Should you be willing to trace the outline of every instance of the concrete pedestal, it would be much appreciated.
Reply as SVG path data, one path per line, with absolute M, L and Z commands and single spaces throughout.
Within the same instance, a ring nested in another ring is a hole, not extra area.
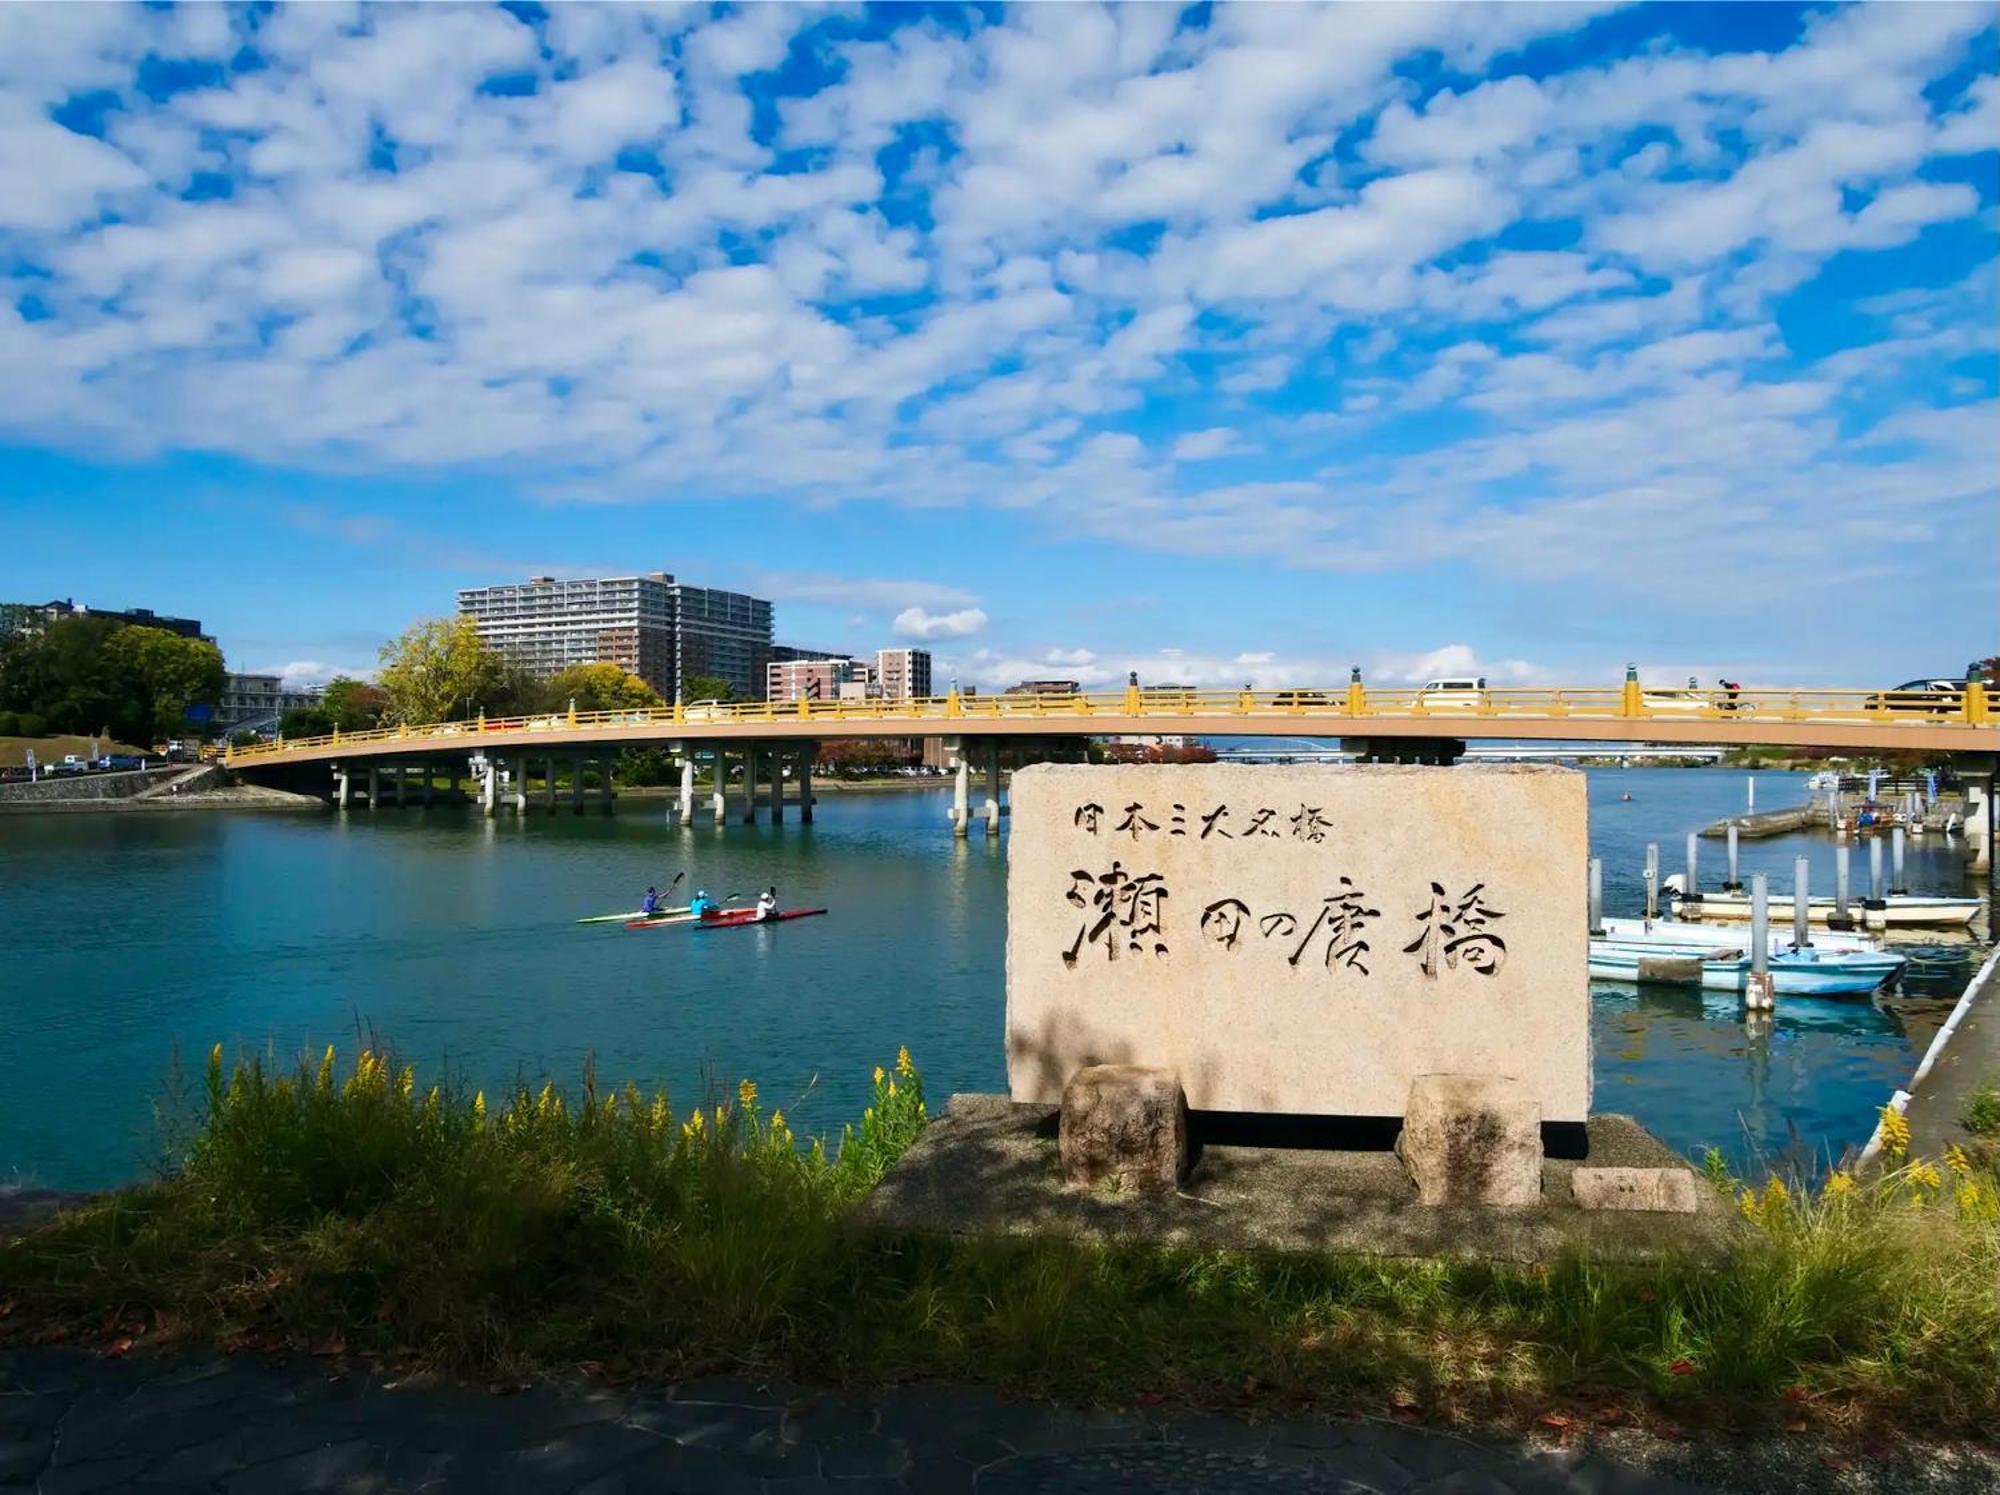
M 1541 1202 L 1541 1107 L 1513 1080 L 1492 1076 L 1426 1075 L 1413 1081 L 1397 1150 L 1416 1185 L 1420 1203 L 1431 1206 L 1474 1205 L 1493 1207 L 1529 1207 Z
M 1188 1161 L 1188 1111 L 1178 1078 L 1171 1070 L 1123 1065 L 1096 1065 L 1079 1070 L 1064 1087 L 1059 1124 L 1059 1153 L 1066 1182 L 1143 1192 L 1175 1189 L 1186 1174 Z

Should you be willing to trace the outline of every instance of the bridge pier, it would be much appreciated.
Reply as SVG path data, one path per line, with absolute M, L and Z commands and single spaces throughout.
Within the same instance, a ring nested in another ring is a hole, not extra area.
M 1000 835 L 1001 805 L 1001 757 L 999 741 L 993 740 L 986 743 L 987 791 L 983 806 L 986 822 L 986 833 L 989 838 Z
M 380 799 L 380 780 L 379 765 L 371 761 L 367 769 L 366 789 L 368 808 L 372 811 L 378 807 Z
M 615 760 L 607 757 L 597 760 L 600 778 L 601 802 L 602 808 L 607 815 L 613 812 L 615 799 L 613 767 Z
M 781 749 L 774 748 L 767 753 L 769 790 L 770 794 L 769 823 L 774 826 L 782 824 L 784 820 L 784 765 L 786 756 Z
M 335 782 L 335 801 L 338 808 L 345 811 L 349 806 L 350 796 L 350 776 L 348 768 L 344 764 L 336 763 L 333 767 L 333 774 Z
M 512 797 L 517 818 L 525 819 L 528 806 L 528 791 L 527 787 L 528 757 L 523 751 L 515 755 L 511 763 Z
M 965 743 L 961 738 L 954 746 L 954 778 L 952 808 L 950 817 L 954 836 L 958 838 L 966 838 L 969 821 L 969 762 Z
M 406 786 L 408 765 L 400 763 L 392 765 L 392 773 L 395 805 L 399 808 L 405 807 L 407 790 Z
M 498 779 L 498 766 L 496 761 L 489 756 L 482 759 L 483 766 L 480 790 L 482 815 L 489 819 L 494 817 L 496 810 Z
M 756 824 L 757 781 L 760 755 L 755 745 L 747 743 L 742 747 L 743 773 L 743 803 L 741 817 L 741 824 L 752 826 Z
M 677 806 L 678 815 L 682 824 L 692 824 L 694 811 L 695 762 L 685 743 L 678 746 L 680 756 L 680 779 Z
M 716 744 L 711 751 L 712 780 L 710 797 L 711 823 L 718 828 L 727 822 L 726 795 L 728 755 L 724 745 Z
M 795 758 L 801 823 L 810 824 L 813 820 L 813 806 L 812 771 L 816 758 L 817 744 L 808 743 L 799 749 Z

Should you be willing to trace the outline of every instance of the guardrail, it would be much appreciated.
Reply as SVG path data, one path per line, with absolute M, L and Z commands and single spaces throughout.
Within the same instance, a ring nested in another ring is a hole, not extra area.
M 1980 727 L 1995 723 L 1989 696 L 1980 683 L 1971 682 L 1960 699 L 1914 699 L 1870 689 L 1656 690 L 1629 680 L 1621 687 L 1504 688 L 1442 691 L 1367 688 L 1357 683 L 1329 690 L 1219 691 L 1130 687 L 1116 692 L 1034 695 L 952 694 L 933 698 L 705 703 L 603 711 L 575 711 L 473 719 L 292 739 L 229 749 L 226 761 L 232 766 L 333 746 L 401 741 L 437 745 L 441 740 L 550 731 L 725 724 L 908 722 L 914 725 L 1030 719 L 1078 723 L 1101 717 L 1172 722 L 1178 718 L 1298 719 L 1332 724 L 1410 719 L 1629 720 L 1856 724 L 1869 723 Z

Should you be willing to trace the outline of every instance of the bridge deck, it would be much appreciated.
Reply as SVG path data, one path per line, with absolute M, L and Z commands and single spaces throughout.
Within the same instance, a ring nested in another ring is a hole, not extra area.
M 1473 700 L 1441 702 L 1420 692 L 1360 689 L 1221 692 L 1135 689 L 1098 695 L 1024 697 L 955 695 L 927 700 L 735 703 L 471 720 L 288 741 L 229 750 L 229 766 L 248 770 L 313 762 L 655 745 L 931 736 L 998 738 L 1183 735 L 1215 738 L 1496 739 L 1624 744 L 1779 745 L 1815 749 L 1993 754 L 2000 751 L 2000 731 L 1981 688 L 1971 687 L 1962 702 L 1932 707 L 1902 707 L 1871 691 L 1649 692 L 1629 682 L 1623 689 L 1486 690 Z

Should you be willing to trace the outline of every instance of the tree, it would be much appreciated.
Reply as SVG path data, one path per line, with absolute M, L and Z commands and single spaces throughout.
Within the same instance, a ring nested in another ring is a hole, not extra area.
M 279 734 L 286 739 L 327 736 L 335 730 L 336 718 L 325 705 L 290 708 L 281 714 L 278 725 Z
M 420 620 L 380 650 L 379 686 L 385 698 L 384 720 L 412 725 L 456 719 L 489 709 L 502 712 L 512 703 L 499 698 L 508 675 L 501 656 L 485 644 L 473 619 L 463 616 Z
M 378 685 L 350 677 L 336 676 L 325 688 L 319 708 L 305 708 L 326 713 L 327 725 L 321 729 L 322 734 L 337 729 L 343 732 L 366 731 L 380 725 L 388 705 L 386 693 Z
M 735 688 L 732 682 L 722 677 L 696 674 L 684 677 L 681 684 L 681 701 L 686 702 L 715 701 L 731 701 L 735 699 Z
M 607 711 L 661 706 L 665 703 L 658 692 L 644 680 L 613 663 L 592 663 L 569 667 L 549 678 L 541 691 L 546 711 L 565 711 L 572 700 L 579 711 Z
M 144 709 L 146 735 L 127 738 L 140 741 L 171 737 L 185 730 L 188 706 L 198 704 L 212 705 L 219 699 L 224 683 L 223 656 L 217 646 L 205 640 L 187 638 L 165 630 L 142 626 L 121 626 L 104 640 L 104 660 L 110 674 L 124 685 L 121 692 L 135 715 Z

